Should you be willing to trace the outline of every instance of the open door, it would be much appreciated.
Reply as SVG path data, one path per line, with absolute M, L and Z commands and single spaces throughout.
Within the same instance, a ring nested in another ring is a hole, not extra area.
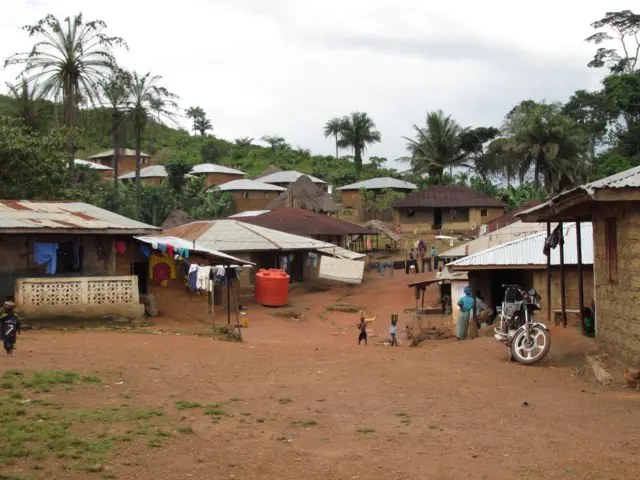
M 442 209 L 440 208 L 435 208 L 434 211 L 434 229 L 439 230 L 442 228 Z
M 149 262 L 133 262 L 133 275 L 137 276 L 138 280 L 138 286 L 139 294 L 148 294 L 148 278 Z

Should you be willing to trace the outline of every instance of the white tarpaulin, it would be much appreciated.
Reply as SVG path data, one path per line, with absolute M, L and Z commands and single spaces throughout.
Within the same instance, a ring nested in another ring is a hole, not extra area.
M 343 259 L 326 256 L 322 256 L 320 261 L 319 278 L 323 279 L 336 281 L 351 284 L 360 284 L 362 281 L 364 269 L 364 262 L 362 261 Z

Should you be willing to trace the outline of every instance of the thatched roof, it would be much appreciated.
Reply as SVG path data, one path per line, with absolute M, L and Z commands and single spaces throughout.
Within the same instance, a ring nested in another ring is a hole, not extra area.
M 173 228 L 189 223 L 193 221 L 185 211 L 179 210 L 173 210 L 167 217 L 162 224 L 161 227 L 163 230 Z
M 264 171 L 258 175 L 254 176 L 253 179 L 257 179 L 270 175 L 274 173 L 280 172 L 283 170 L 282 169 L 276 166 L 271 165 Z
M 365 225 L 365 227 L 375 231 L 382 235 L 383 235 L 395 242 L 399 242 L 401 240 L 401 236 L 394 232 L 383 224 L 380 220 L 369 220 Z
M 299 208 L 319 213 L 335 212 L 339 211 L 339 207 L 333 200 L 330 195 L 326 193 L 319 187 L 307 176 L 304 175 L 300 177 L 272 202 L 264 208 L 270 210 L 281 208 Z

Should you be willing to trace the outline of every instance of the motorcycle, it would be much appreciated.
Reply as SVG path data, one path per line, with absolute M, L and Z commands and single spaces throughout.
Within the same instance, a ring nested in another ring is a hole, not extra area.
M 535 321 L 534 312 L 540 310 L 540 296 L 534 288 L 526 292 L 520 285 L 501 285 L 506 290 L 501 307 L 499 328 L 494 328 L 494 337 L 497 341 L 506 345 L 510 362 L 514 360 L 525 365 L 530 365 L 540 362 L 547 354 L 551 345 L 550 331 L 546 325 Z

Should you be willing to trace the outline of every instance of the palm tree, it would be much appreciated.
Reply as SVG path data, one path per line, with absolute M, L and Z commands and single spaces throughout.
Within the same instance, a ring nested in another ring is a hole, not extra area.
M 241 138 L 236 138 L 234 141 L 237 146 L 243 148 L 247 148 L 251 147 L 254 140 L 254 138 L 252 137 L 239 137 Z
M 349 116 L 343 118 L 339 134 L 338 145 L 343 148 L 353 148 L 354 152 L 354 164 L 356 172 L 356 179 L 360 178 L 362 167 L 362 155 L 366 148 L 370 144 L 381 142 L 381 135 L 379 131 L 375 130 L 376 126 L 373 120 L 365 112 L 354 112 Z
M 185 111 L 186 117 L 192 119 L 193 123 L 192 125 L 194 134 L 195 136 L 198 130 L 197 123 L 198 119 L 205 117 L 205 111 L 200 107 L 190 107 Z
M 420 127 L 414 124 L 413 127 L 416 133 L 415 139 L 403 137 L 407 142 L 407 149 L 411 156 L 400 159 L 409 162 L 415 173 L 420 174 L 427 173 L 431 176 L 437 177 L 439 183 L 443 184 L 443 175 L 446 168 L 453 169 L 453 167 L 462 164 L 466 157 L 461 148 L 461 136 L 463 129 L 448 115 L 447 117 L 441 109 L 434 112 L 428 112 L 425 127 Z
M 212 130 L 213 130 L 213 126 L 210 120 L 208 119 L 204 116 L 200 117 L 196 120 L 195 125 L 197 129 L 200 133 L 203 138 L 205 136 L 207 131 Z
M 156 112 L 161 122 L 161 114 L 170 119 L 174 119 L 177 106 L 175 101 L 178 97 L 170 92 L 165 88 L 157 85 L 161 78 L 160 76 L 152 76 L 150 72 L 140 77 L 135 71 L 132 75 L 127 97 L 126 108 L 127 116 L 133 127 L 135 138 L 136 162 L 135 185 L 135 203 L 136 217 L 140 218 L 140 163 L 142 138 L 154 108 L 160 107 L 159 98 L 162 102 L 162 108 Z
M 283 137 L 276 135 L 266 135 L 261 138 L 261 140 L 268 144 L 271 148 L 274 155 L 275 155 L 277 149 L 283 149 L 284 145 L 288 145 Z
M 112 147 L 114 151 L 113 160 L 114 190 L 113 206 L 115 211 L 119 214 L 120 208 L 119 185 L 119 162 L 125 143 L 125 112 L 128 88 L 131 78 L 127 72 L 121 71 L 115 71 L 108 79 L 101 82 L 102 96 L 111 111 L 111 126 L 110 130 Z
M 93 104 L 98 97 L 99 83 L 114 69 L 116 62 L 111 49 L 116 46 L 127 46 L 120 37 L 107 36 L 104 32 L 107 23 L 99 20 L 85 22 L 81 13 L 72 18 L 67 16 L 62 22 L 52 15 L 48 15 L 34 25 L 23 27 L 29 34 L 39 38 L 30 51 L 14 55 L 5 61 L 5 67 L 12 65 L 24 65 L 24 73 L 32 81 L 41 83 L 42 95 L 58 101 L 62 95 L 64 125 L 75 127 L 77 123 L 77 109 L 81 99 Z M 69 143 L 69 181 L 72 186 L 75 180 L 74 169 L 74 158 L 76 149 L 75 140 L 72 136 Z
M 337 159 L 339 156 L 339 151 L 338 138 L 340 134 L 343 124 L 344 118 L 335 117 L 328 121 L 327 121 L 324 127 L 324 134 L 325 138 L 334 137 L 335 141 L 336 154 L 335 158 Z
M 9 90 L 9 94 L 12 99 L 12 111 L 13 116 L 20 118 L 23 124 L 36 132 L 42 124 L 42 120 L 40 116 L 42 104 L 42 96 L 39 87 L 37 83 L 31 86 L 26 78 L 22 78 L 18 84 L 13 85 L 8 83 L 6 84 Z

